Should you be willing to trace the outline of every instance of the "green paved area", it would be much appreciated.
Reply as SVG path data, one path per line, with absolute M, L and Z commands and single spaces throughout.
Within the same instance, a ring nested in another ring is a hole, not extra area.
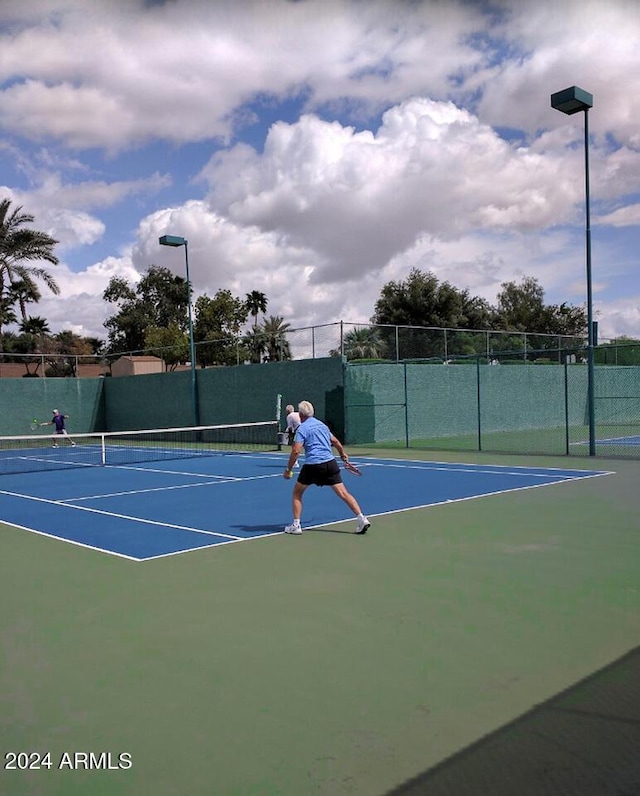
M 389 452 L 391 456 L 609 470 L 613 475 L 378 517 L 366 537 L 351 535 L 351 523 L 308 532 L 299 537 L 276 536 L 139 564 L 0 525 L 0 747 L 5 770 L 8 752 L 50 753 L 51 769 L 0 771 L 0 793 L 15 796 L 309 796 L 416 794 L 464 796 L 632 796 L 640 785 L 640 662 L 640 462 L 627 461 Z M 89 753 L 108 770 L 69 770 L 76 753 Z

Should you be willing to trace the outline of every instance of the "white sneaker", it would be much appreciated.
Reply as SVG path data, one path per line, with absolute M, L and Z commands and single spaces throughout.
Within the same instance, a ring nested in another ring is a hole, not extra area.
M 302 534 L 302 529 L 300 524 L 293 523 L 284 527 L 284 533 L 296 535 Z
M 370 523 L 367 517 L 357 518 L 357 529 L 355 533 L 360 535 L 364 535 L 370 527 Z

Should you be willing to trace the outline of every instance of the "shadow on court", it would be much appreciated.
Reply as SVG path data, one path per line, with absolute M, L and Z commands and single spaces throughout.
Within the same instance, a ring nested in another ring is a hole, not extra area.
M 613 663 L 437 765 L 389 792 L 387 796 L 559 796 L 640 796 L 640 646 Z
M 282 532 L 284 527 L 284 523 L 277 524 L 234 524 L 230 526 L 230 530 L 263 535 L 271 533 L 275 533 Z
M 247 533 L 256 533 L 262 535 L 273 533 L 283 532 L 285 521 L 278 524 L 258 524 L 254 525 L 246 524 L 239 524 L 231 525 L 230 529 L 236 531 L 241 531 Z M 304 528 L 304 534 L 319 533 L 329 533 L 356 536 L 359 540 L 360 536 L 354 533 L 353 528 L 344 529 L 340 528 L 317 526 L 319 527 Z

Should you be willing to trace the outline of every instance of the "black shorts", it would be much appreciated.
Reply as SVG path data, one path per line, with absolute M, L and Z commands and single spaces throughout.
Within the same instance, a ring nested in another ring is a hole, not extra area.
M 328 461 L 320 464 L 304 464 L 297 479 L 299 483 L 306 486 L 311 485 L 323 486 L 328 485 L 332 486 L 342 483 L 342 479 L 340 469 L 336 460 L 332 459 Z

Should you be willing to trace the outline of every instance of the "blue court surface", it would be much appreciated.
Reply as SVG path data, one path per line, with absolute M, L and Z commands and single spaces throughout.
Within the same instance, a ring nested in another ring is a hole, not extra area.
M 633 436 L 616 437 L 606 438 L 597 440 L 597 445 L 622 445 L 635 446 L 640 445 L 640 435 L 631 435 Z
M 640 435 L 625 435 L 621 436 L 596 438 L 596 445 L 609 446 L 632 447 L 640 445 Z M 589 438 L 585 438 L 580 440 L 571 442 L 571 446 L 589 446 Z
M 292 482 L 282 478 L 286 453 L 265 453 L 215 455 L 140 465 L 92 466 L 0 477 L 0 520 L 23 529 L 132 560 L 140 561 L 279 534 L 290 520 Z M 363 470 L 361 479 L 345 473 L 344 480 L 370 518 L 386 514 L 528 488 L 540 487 L 609 474 L 603 471 L 476 464 L 459 464 L 363 457 L 352 459 Z M 327 488 L 309 487 L 304 497 L 303 528 L 310 529 L 354 520 L 346 506 Z

